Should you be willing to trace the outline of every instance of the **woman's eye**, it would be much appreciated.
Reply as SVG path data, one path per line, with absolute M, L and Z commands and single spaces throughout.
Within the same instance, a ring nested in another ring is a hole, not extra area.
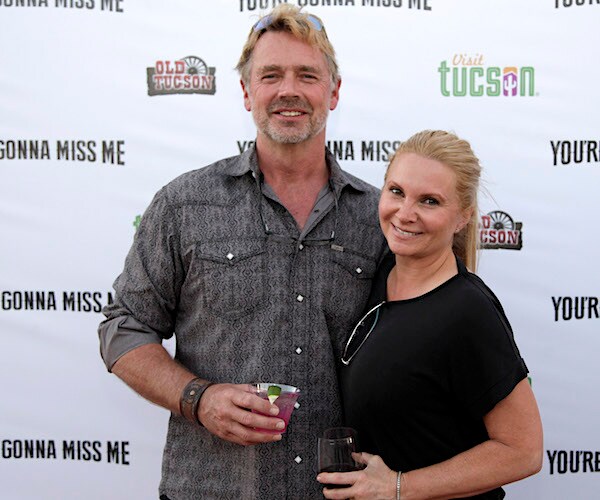
M 424 201 L 425 204 L 430 205 L 439 205 L 439 201 L 434 198 L 426 198 Z
M 390 192 L 395 195 L 403 195 L 403 191 L 399 188 L 393 187 L 391 189 L 390 187 Z

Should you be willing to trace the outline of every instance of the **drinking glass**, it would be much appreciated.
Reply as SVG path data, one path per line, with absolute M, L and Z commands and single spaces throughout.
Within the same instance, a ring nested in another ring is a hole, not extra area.
M 348 427 L 336 427 L 325 430 L 322 436 L 318 438 L 318 468 L 319 472 L 348 472 L 360 470 L 365 467 L 361 464 L 356 462 L 352 454 L 358 452 L 357 443 L 357 431 Z M 342 485 L 326 484 L 325 487 L 330 488 L 342 488 L 349 485 Z
M 276 383 L 253 383 L 252 387 L 255 393 L 263 399 L 268 400 L 279 408 L 279 414 L 275 416 L 284 420 L 285 426 L 283 430 L 276 430 L 257 428 L 258 431 L 271 434 L 279 434 L 285 432 L 300 392 L 298 388 L 289 385 Z M 274 415 L 266 414 L 253 410 L 252 412 L 271 417 Z

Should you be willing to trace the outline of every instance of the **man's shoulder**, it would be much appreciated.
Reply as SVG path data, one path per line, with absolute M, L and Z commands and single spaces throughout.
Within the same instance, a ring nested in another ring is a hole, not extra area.
M 342 177 L 346 179 L 347 183 L 353 187 L 357 190 L 362 191 L 367 194 L 373 196 L 379 197 L 380 193 L 380 189 L 371 184 L 363 179 L 356 176 L 341 168 Z
M 329 149 L 325 148 L 326 161 L 330 169 L 332 183 L 339 187 L 343 187 L 350 186 L 356 194 L 361 194 L 367 198 L 372 199 L 378 199 L 380 194 L 380 189 L 361 178 L 357 177 L 341 167 L 336 159 Z
M 201 199 L 227 196 L 233 188 L 233 180 L 239 177 L 243 168 L 241 155 L 221 159 L 200 168 L 186 172 L 178 176 L 165 185 L 159 192 L 173 203 L 180 203 L 193 200 L 198 201 Z
M 221 182 L 226 178 L 232 175 L 237 169 L 241 160 L 241 155 L 237 155 L 217 160 L 210 164 L 204 166 L 184 173 L 171 180 L 165 187 L 174 188 L 181 188 L 193 183 Z

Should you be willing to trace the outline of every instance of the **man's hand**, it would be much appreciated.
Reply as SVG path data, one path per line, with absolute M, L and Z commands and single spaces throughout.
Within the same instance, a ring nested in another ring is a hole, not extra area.
M 244 384 L 216 384 L 207 388 L 201 398 L 198 413 L 199 419 L 208 431 L 224 440 L 243 445 L 252 445 L 282 440 L 281 433 L 269 434 L 255 430 L 255 428 L 269 429 L 280 432 L 285 426 L 284 420 L 274 417 L 280 412 L 277 406 L 253 393 L 251 386 Z M 273 417 L 263 416 L 250 411 L 254 410 Z

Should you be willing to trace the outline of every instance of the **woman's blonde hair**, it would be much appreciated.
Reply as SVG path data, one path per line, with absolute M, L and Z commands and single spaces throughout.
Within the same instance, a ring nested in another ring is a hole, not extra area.
M 267 31 L 282 32 L 287 32 L 299 39 L 319 49 L 325 56 L 333 84 L 336 85 L 340 79 L 339 68 L 337 63 L 334 49 L 328 38 L 323 23 L 317 16 L 303 12 L 296 6 L 285 4 L 280 4 L 269 14 L 262 17 L 251 29 L 236 68 L 239 73 L 244 84 L 248 84 L 250 76 L 252 57 L 253 51 L 260 37 Z
M 468 269 L 475 272 L 477 264 L 478 232 L 478 195 L 481 166 L 469 143 L 450 132 L 439 130 L 425 130 L 415 134 L 400 145 L 390 158 L 386 173 L 395 158 L 399 155 L 405 153 L 413 153 L 429 159 L 438 161 L 449 167 L 455 172 L 457 181 L 456 186 L 461 209 L 472 208 L 472 214 L 466 226 L 454 236 L 453 251 L 464 263 Z

